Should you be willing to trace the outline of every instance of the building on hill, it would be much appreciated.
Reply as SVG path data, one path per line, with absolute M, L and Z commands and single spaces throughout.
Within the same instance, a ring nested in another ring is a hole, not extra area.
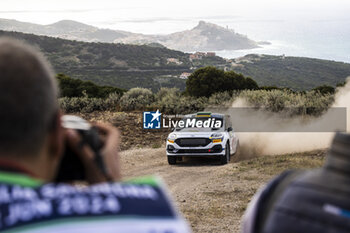
M 180 75 L 180 77 L 178 78 L 184 79 L 188 79 L 188 78 L 191 74 L 192 73 L 184 72 Z
M 205 55 L 206 57 L 206 53 L 202 52 L 196 52 L 195 54 L 198 56 L 204 57 Z
M 200 60 L 204 57 L 215 57 L 216 55 L 216 53 L 214 52 L 206 52 L 208 53 L 200 52 L 195 52 L 194 54 L 190 54 L 189 57 L 189 58 L 191 61 L 194 60 Z
M 172 63 L 174 63 L 178 65 L 180 65 L 184 62 L 179 61 L 179 59 L 175 58 L 167 58 L 167 64 Z
M 197 53 L 191 54 L 190 53 L 189 58 L 192 62 L 192 60 L 201 60 L 203 56 L 202 53 L 196 52 Z
M 208 57 L 215 57 L 216 55 L 216 53 L 214 52 L 207 52 L 206 55 Z

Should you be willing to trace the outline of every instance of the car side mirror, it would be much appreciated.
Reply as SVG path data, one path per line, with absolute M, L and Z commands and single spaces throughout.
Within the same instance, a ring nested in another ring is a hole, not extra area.
M 228 127 L 227 131 L 229 132 L 234 130 L 233 129 L 232 127 Z

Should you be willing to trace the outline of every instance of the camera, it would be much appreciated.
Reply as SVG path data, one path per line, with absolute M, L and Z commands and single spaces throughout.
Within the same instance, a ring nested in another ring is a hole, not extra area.
M 64 115 L 61 119 L 63 128 L 76 130 L 80 135 L 82 139 L 77 148 L 81 148 L 86 144 L 90 146 L 95 155 L 94 160 L 97 166 L 104 175 L 106 175 L 106 168 L 100 151 L 103 146 L 103 143 L 99 135 L 98 129 L 87 122 L 87 121 L 80 117 L 71 115 Z M 55 182 L 61 182 L 82 181 L 86 180 L 85 169 L 82 162 L 79 157 L 66 141 L 64 154 L 60 163 L 58 171 Z

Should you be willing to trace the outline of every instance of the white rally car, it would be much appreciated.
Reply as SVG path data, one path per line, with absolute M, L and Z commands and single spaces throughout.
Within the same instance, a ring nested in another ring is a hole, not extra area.
M 214 113 L 207 113 L 201 112 L 194 114 L 186 115 L 183 119 L 178 122 L 176 128 L 168 135 L 166 146 L 166 151 L 169 165 L 176 164 L 176 161 L 182 159 L 182 156 L 215 156 L 220 158 L 221 164 L 226 164 L 229 162 L 231 155 L 234 155 L 238 149 L 239 144 L 239 140 L 233 130 L 231 121 L 229 115 L 226 115 Z

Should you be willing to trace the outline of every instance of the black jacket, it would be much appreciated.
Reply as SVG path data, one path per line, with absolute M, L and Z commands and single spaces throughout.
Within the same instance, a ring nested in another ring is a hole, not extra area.
M 286 172 L 276 178 L 271 182 L 254 198 L 247 211 L 244 219 L 242 232 L 247 233 L 296 233 L 300 232 L 307 233 L 326 233 L 337 232 L 341 233 L 350 232 L 350 135 L 337 133 L 328 154 L 324 167 L 315 170 L 303 172 Z

